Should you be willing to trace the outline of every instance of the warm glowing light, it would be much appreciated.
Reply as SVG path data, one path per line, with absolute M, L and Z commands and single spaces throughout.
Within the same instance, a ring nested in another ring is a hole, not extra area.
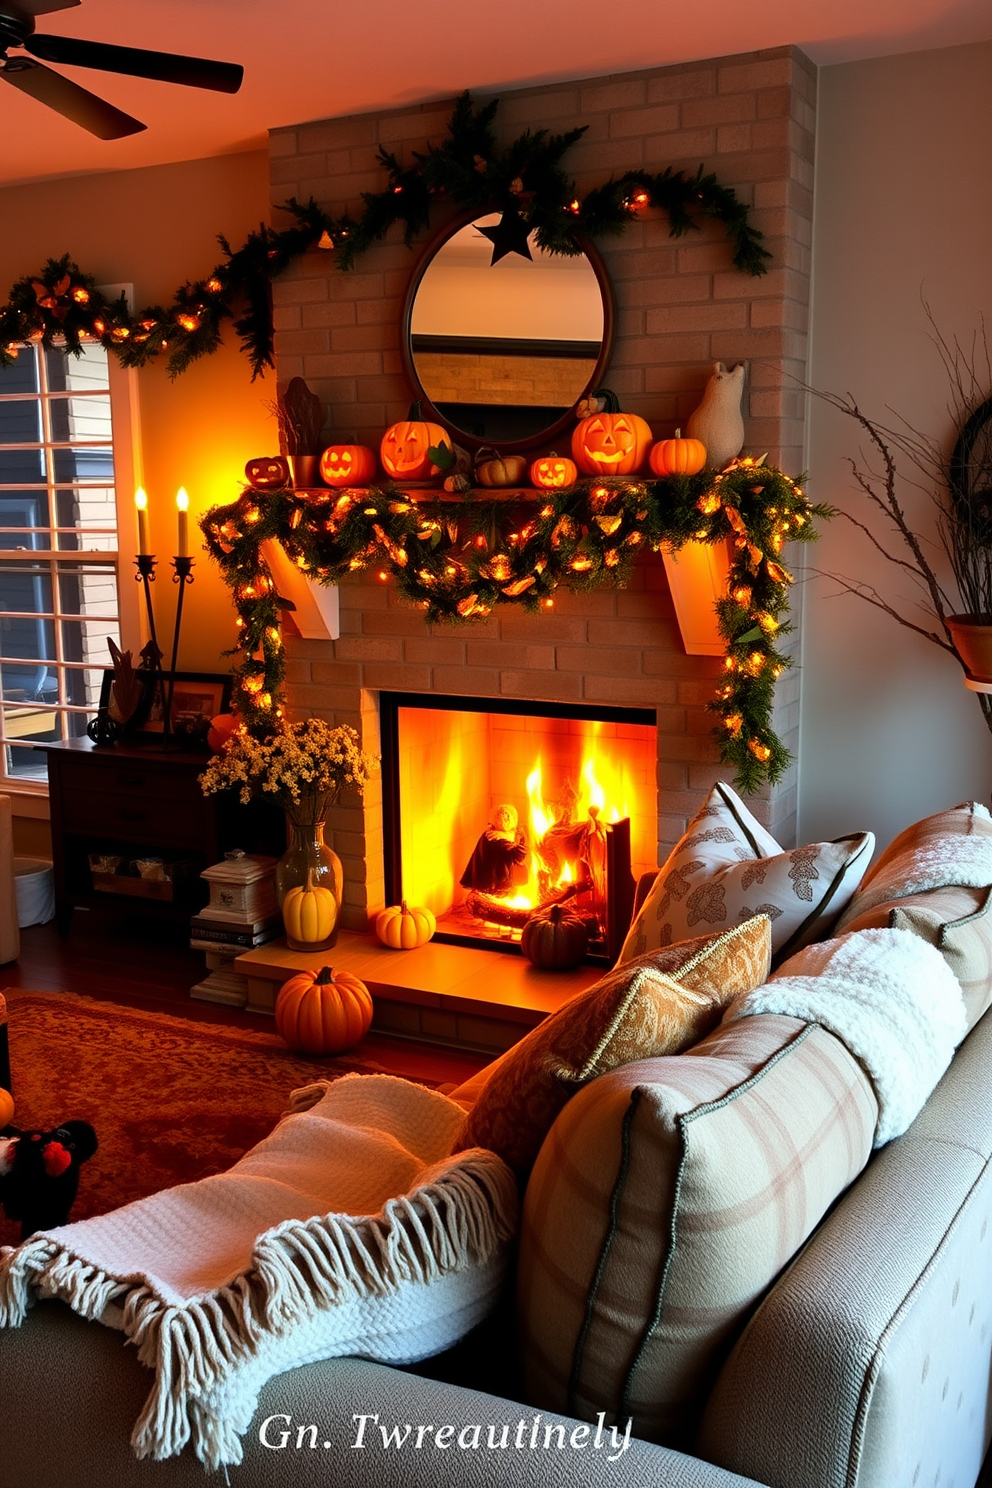
M 770 759 L 771 753 L 770 747 L 762 744 L 756 740 L 751 740 L 748 747 L 755 756 L 760 762 L 765 763 Z
M 192 314 L 180 314 L 177 318 L 178 324 L 185 330 L 191 333 L 197 330 L 200 324 L 199 317 Z
M 180 487 L 176 496 L 177 518 L 178 524 L 176 557 L 188 557 L 188 521 L 189 497 L 184 487 Z
M 76 286 L 72 291 L 72 297 L 75 302 L 81 305 L 86 305 L 90 299 L 90 293 L 84 286 Z
M 135 505 L 137 514 L 138 534 L 138 554 L 142 556 L 150 555 L 150 545 L 148 519 L 148 498 L 144 489 L 140 486 L 135 493 Z

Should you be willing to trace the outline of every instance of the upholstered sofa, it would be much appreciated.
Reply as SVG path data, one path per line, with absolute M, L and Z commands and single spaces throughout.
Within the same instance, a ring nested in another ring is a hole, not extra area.
M 511 1340 L 513 1301 L 458 1348 L 408 1370 L 351 1358 L 311 1363 L 275 1378 L 264 1388 L 241 1465 L 229 1477 L 251 1488 L 287 1484 L 389 1488 L 612 1484 L 699 1488 L 757 1484 L 772 1488 L 904 1488 L 917 1484 L 974 1485 L 992 1432 L 992 1173 L 992 1102 L 987 1098 L 992 1055 L 992 1012 L 980 1016 L 910 1128 L 875 1152 L 758 1301 L 721 1354 L 680 1451 L 625 1434 L 582 1402 L 581 1419 L 528 1402 Z M 198 1485 L 204 1470 L 189 1454 L 160 1463 L 136 1461 L 127 1443 L 148 1389 L 148 1374 L 119 1334 L 82 1320 L 58 1302 L 41 1302 L 21 1328 L 0 1333 L 0 1488 L 89 1488 L 93 1485 Z M 648 1060 L 593 1081 L 569 1101 L 547 1139 L 531 1185 L 540 1185 L 561 1161 L 562 1141 L 611 1086 L 641 1089 L 671 1080 L 673 1063 L 706 1054 L 706 1041 L 689 1053 Z M 769 1068 L 802 1041 L 779 1028 Z M 783 1018 L 759 1012 L 744 1022 L 760 1037 Z M 711 1051 L 734 1035 L 732 1023 L 709 1035 Z M 523 1242 L 541 1219 L 529 1197 Z M 764 1065 L 738 1087 L 760 1093 Z M 865 900 L 866 913 L 899 913 Z

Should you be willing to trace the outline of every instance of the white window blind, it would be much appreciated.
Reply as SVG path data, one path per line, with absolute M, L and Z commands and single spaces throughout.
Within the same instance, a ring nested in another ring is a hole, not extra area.
M 120 643 L 119 549 L 110 368 L 104 347 L 88 343 L 79 358 L 31 344 L 19 348 L 12 366 L 0 369 L 0 787 L 12 784 L 42 790 L 47 780 L 45 757 L 33 745 L 82 735 L 98 704 L 103 673 L 109 663 L 108 636 Z

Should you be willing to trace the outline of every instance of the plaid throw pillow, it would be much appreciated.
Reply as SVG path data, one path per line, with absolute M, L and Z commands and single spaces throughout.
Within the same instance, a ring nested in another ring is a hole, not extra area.
M 825 1030 L 789 1017 L 765 1014 L 724 1025 L 681 1057 L 639 1061 L 601 1077 L 578 1093 L 560 1114 L 535 1164 L 526 1195 L 518 1277 L 518 1309 L 527 1397 L 533 1406 L 592 1419 L 599 1410 L 622 1423 L 632 1415 L 634 1435 L 686 1448 L 714 1377 L 738 1331 L 768 1286 L 813 1231 L 830 1205 L 863 1168 L 871 1152 L 878 1106 L 867 1077 L 839 1040 Z
M 458 1135 L 453 1151 L 478 1146 L 495 1151 L 523 1178 L 528 1173 L 550 1127 L 576 1086 L 634 1060 L 687 1048 L 712 1029 L 733 997 L 762 985 L 769 971 L 770 939 L 768 918 L 759 916 L 725 933 L 698 938 L 619 967 L 550 1016 L 496 1063 Z

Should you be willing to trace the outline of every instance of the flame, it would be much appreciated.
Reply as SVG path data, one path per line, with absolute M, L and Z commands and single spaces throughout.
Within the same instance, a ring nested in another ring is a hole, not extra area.
M 580 784 L 575 807 L 576 818 L 580 823 L 592 813 L 611 823 L 619 821 L 628 814 L 626 799 L 619 794 L 622 788 L 619 771 L 614 771 L 593 753 L 584 756 L 579 775 Z M 533 768 L 526 778 L 526 785 L 529 809 L 529 832 L 531 844 L 537 845 L 557 822 L 556 813 L 543 801 L 543 759 L 539 754 Z M 511 896 L 501 900 L 509 908 L 533 909 L 540 902 L 539 874 L 546 871 L 546 865 L 536 851 L 531 850 L 528 881 Z M 562 888 L 577 881 L 577 865 L 565 860 L 555 887 Z M 601 782 L 597 771 L 615 777 L 608 792 Z M 600 725 L 594 725 L 594 731 L 598 731 Z
M 509 893 L 499 899 L 506 908 L 531 910 L 553 889 L 573 885 L 586 876 L 575 852 L 567 863 L 558 850 L 557 885 L 549 881 L 548 864 L 536 849 L 562 816 L 561 799 L 566 797 L 577 828 L 594 816 L 603 825 L 631 817 L 633 830 L 654 827 L 641 796 L 654 770 L 654 734 L 643 742 L 635 728 L 591 721 L 560 723 L 541 732 L 531 727 L 503 733 L 494 730 L 491 745 L 487 726 L 469 712 L 427 714 L 401 709 L 400 789 L 402 804 L 400 819 L 404 895 L 444 916 L 465 899 L 458 880 L 478 839 L 497 804 L 510 802 L 517 807 L 529 850 Z M 496 767 L 496 751 L 509 736 L 511 746 Z M 635 871 L 652 858 L 642 852 L 634 859 Z M 511 933 L 501 925 L 500 936 Z

